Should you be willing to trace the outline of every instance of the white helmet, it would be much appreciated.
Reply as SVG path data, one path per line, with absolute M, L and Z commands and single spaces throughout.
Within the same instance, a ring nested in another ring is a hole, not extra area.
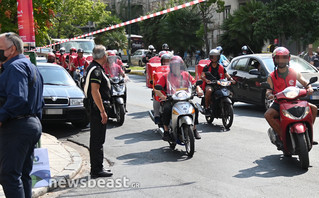
M 148 49 L 153 51 L 155 49 L 153 45 L 149 45 L 148 48 Z

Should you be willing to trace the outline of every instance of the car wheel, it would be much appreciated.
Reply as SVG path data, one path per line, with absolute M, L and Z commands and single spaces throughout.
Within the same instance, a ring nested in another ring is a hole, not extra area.
M 142 65 L 142 61 L 139 61 L 138 65 L 141 67 Z

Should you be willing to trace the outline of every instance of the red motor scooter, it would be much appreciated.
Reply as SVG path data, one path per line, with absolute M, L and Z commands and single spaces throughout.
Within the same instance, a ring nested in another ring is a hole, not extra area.
M 275 98 L 276 98 L 280 105 L 280 119 L 277 120 L 281 127 L 282 133 L 281 137 L 277 135 L 271 127 L 268 131 L 268 134 L 271 142 L 277 146 L 278 150 L 282 150 L 285 156 L 298 155 L 301 166 L 304 169 L 308 169 L 309 165 L 309 152 L 312 148 L 313 142 L 313 119 L 310 106 L 307 101 L 297 99 L 307 96 L 307 90 L 296 87 L 287 87 L 282 91 L 275 94 Z M 316 77 L 312 77 L 310 80 L 308 85 L 314 83 L 319 79 Z M 265 83 L 263 87 L 270 89 L 269 84 Z

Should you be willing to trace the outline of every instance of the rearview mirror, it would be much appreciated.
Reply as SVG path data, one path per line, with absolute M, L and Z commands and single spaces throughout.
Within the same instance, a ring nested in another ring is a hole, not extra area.
M 313 77 L 311 78 L 310 79 L 308 85 L 313 83 L 317 81 L 318 79 L 318 77 Z
M 233 74 L 233 76 L 236 76 L 238 72 L 236 71 L 234 71 Z

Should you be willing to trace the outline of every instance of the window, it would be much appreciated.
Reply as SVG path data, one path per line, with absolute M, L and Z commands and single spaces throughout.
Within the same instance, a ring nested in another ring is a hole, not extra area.
M 230 6 L 225 6 L 225 9 L 223 13 L 223 18 L 224 20 L 228 18 L 230 14 L 231 6 L 229 5 Z
M 243 58 L 239 60 L 236 65 L 233 66 L 235 67 L 232 67 L 236 70 L 243 71 L 245 71 L 247 60 L 248 62 L 248 58 Z

